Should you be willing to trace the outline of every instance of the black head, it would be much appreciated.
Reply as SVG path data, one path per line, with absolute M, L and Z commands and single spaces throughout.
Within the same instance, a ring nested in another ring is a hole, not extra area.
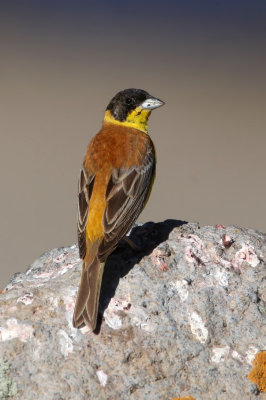
M 117 120 L 122 122 L 126 120 L 129 113 L 135 109 L 145 104 L 144 109 L 151 110 L 160 106 L 164 104 L 161 100 L 157 99 L 149 94 L 149 93 L 143 90 L 139 89 L 125 89 L 125 90 L 118 92 L 112 99 L 108 105 L 106 109 L 110 111 L 113 117 Z M 150 103 L 145 101 L 151 99 Z

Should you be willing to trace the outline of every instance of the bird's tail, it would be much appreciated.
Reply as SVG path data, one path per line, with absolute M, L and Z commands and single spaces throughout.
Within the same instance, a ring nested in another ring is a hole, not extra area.
M 80 328 L 84 323 L 90 327 L 92 331 L 96 328 L 97 319 L 98 313 L 98 307 L 102 277 L 104 269 L 105 262 L 100 262 L 96 255 L 92 262 L 88 265 L 86 258 L 83 262 L 82 268 L 81 279 L 76 301 L 75 308 L 73 316 L 73 326 L 76 328 Z

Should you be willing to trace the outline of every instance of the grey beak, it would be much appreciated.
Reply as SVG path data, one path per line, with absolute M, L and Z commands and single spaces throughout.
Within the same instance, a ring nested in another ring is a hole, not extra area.
M 159 107 L 164 105 L 165 103 L 161 100 L 152 96 L 147 99 L 140 105 L 142 109 L 151 110 L 152 110 Z

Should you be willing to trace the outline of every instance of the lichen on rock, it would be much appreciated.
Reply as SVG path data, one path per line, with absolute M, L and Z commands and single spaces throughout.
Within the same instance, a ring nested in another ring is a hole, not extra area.
M 248 376 L 251 381 L 252 382 L 256 383 L 258 388 L 261 392 L 266 392 L 266 351 L 262 351 L 257 353 L 255 358 L 253 361 L 253 365 L 254 365 L 253 369 L 249 374 Z
M 257 399 L 257 388 L 248 378 L 253 359 L 265 346 L 265 311 L 266 307 L 265 270 L 266 235 L 249 229 L 219 225 L 202 227 L 195 223 L 185 223 L 173 220 L 158 223 L 151 223 L 135 226 L 131 233 L 131 238 L 141 250 L 135 252 L 123 241 L 106 262 L 99 307 L 100 317 L 97 334 L 93 334 L 87 328 L 73 329 L 72 317 L 80 275 L 81 263 L 76 245 L 52 250 L 44 254 L 30 266 L 26 273 L 16 274 L 0 296 L 0 358 L 9 362 L 2 369 L 5 382 L 9 382 L 2 391 L 6 397 L 17 390 L 17 398 L 30 400 L 73 399 L 155 399 L 192 398 L 199 400 Z
M 3 359 L 0 359 L 0 399 L 4 399 L 12 397 L 16 395 L 17 393 L 17 386 L 15 382 L 10 378 L 9 373 L 9 369 L 10 365 L 8 361 Z

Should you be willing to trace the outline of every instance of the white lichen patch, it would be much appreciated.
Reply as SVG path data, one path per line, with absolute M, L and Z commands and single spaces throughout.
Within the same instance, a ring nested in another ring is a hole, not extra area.
M 136 326 L 136 327 L 141 329 L 148 333 L 154 332 L 156 329 L 156 324 L 153 324 L 150 317 L 146 313 L 143 309 L 142 307 L 137 306 L 137 307 L 132 305 L 131 309 L 130 310 L 130 314 L 132 325 Z
M 188 287 L 188 282 L 185 280 L 178 280 L 176 281 L 171 283 L 171 285 L 177 292 L 179 296 L 181 301 L 183 302 L 187 300 L 189 294 Z
M 140 319 L 136 319 L 133 321 L 134 325 L 148 333 L 151 333 L 155 331 L 153 330 L 155 330 L 153 325 L 147 322 L 139 320 Z
M 17 319 L 13 318 L 9 318 L 6 322 L 7 327 L 0 327 L 0 341 L 7 341 L 16 338 L 20 339 L 23 343 L 29 340 L 33 337 L 33 333 L 34 331 L 32 326 L 24 324 L 18 323 Z
M 246 352 L 246 356 L 245 358 L 247 363 L 252 365 L 252 361 L 254 360 L 255 356 L 259 350 L 258 348 L 252 345 L 251 345 Z
M 97 372 L 96 370 L 96 374 L 100 383 L 101 386 L 105 387 L 107 383 L 108 379 L 107 373 L 106 375 L 102 370 L 98 370 Z
M 53 271 L 47 272 L 42 272 L 38 271 L 37 273 L 33 275 L 33 278 L 36 279 L 40 279 L 45 281 L 49 280 L 52 276 L 53 275 Z
M 16 284 L 13 284 L 12 282 L 7 285 L 4 289 L 3 291 L 4 293 L 9 291 L 13 289 L 16 289 L 21 287 L 20 282 L 24 282 L 23 281 L 22 279 L 18 279 L 16 282 Z
M 34 299 L 33 293 L 25 293 L 25 295 L 20 297 L 17 299 L 17 303 L 19 303 L 19 302 L 24 304 L 26 305 L 30 305 L 33 301 L 33 297 Z
M 104 318 L 107 325 L 111 328 L 115 330 L 117 330 L 121 328 L 122 326 L 122 321 L 120 317 L 113 311 L 108 308 L 104 313 Z
M 216 268 L 213 274 L 214 277 L 218 284 L 222 286 L 223 287 L 228 287 L 229 281 L 229 275 L 225 270 L 220 268 Z
M 204 324 L 200 315 L 195 312 L 191 312 L 193 313 L 189 316 L 189 321 L 192 334 L 196 336 L 196 337 L 201 343 L 205 343 L 207 341 L 208 335 L 208 331 Z
M 112 298 L 107 308 L 104 313 L 104 317 L 105 321 L 109 327 L 116 330 L 121 328 L 122 326 L 122 319 L 116 313 L 117 311 L 130 312 L 132 311 L 131 304 L 128 300 L 121 300 L 117 298 Z
M 231 357 L 241 362 L 244 362 L 245 360 L 245 358 L 235 350 L 233 350 L 231 354 L 233 356 Z
M 204 247 L 204 243 L 203 242 L 200 238 L 200 237 L 194 234 L 189 234 L 187 235 L 181 234 L 179 238 L 181 240 L 187 243 L 193 244 L 193 246 L 199 250 L 200 250 Z
M 57 333 L 59 337 L 59 341 L 61 353 L 66 357 L 68 356 L 68 354 L 73 352 L 73 343 L 71 339 L 63 329 L 60 329 Z
M 212 349 L 211 363 L 212 362 L 217 363 L 224 362 L 226 357 L 228 356 L 230 351 L 230 347 L 229 346 L 226 346 L 222 347 L 216 347 Z

